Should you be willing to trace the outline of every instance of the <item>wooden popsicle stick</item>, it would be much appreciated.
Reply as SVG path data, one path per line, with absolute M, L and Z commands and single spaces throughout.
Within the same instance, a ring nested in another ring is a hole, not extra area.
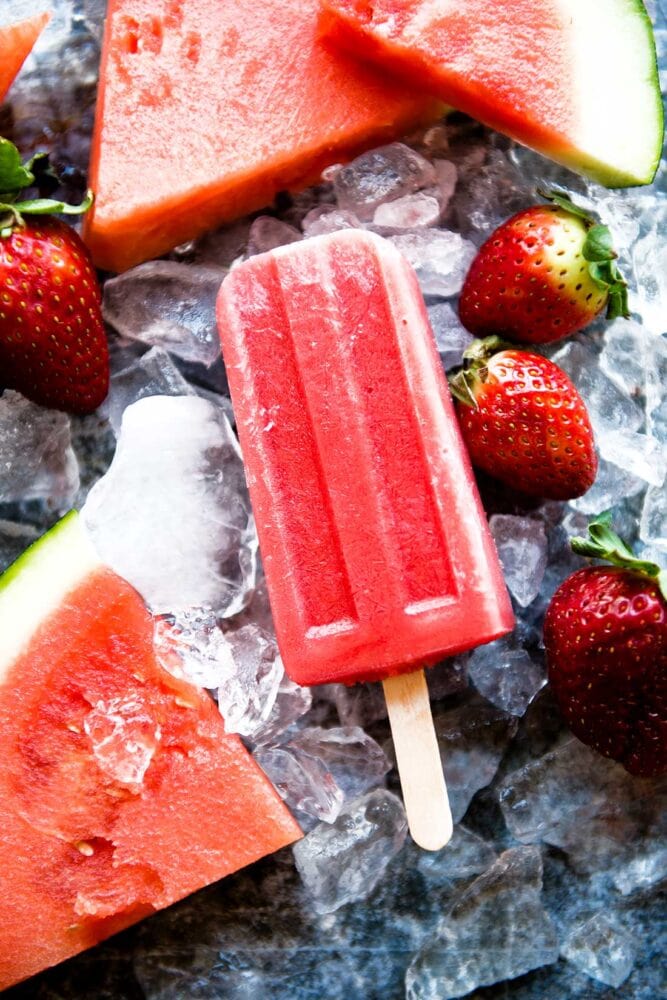
M 410 834 L 415 842 L 424 849 L 436 851 L 445 846 L 452 836 L 453 824 L 445 780 L 431 712 L 428 688 L 423 669 L 414 672 L 384 679 L 383 684 Z

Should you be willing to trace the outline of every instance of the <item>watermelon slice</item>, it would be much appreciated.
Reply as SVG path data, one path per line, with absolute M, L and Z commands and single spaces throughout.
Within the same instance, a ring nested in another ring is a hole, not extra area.
M 10 86 L 33 47 L 39 35 L 49 20 L 49 13 L 42 13 L 13 24 L 5 26 L 0 26 L 0 102 L 3 100 Z
M 662 108 L 653 36 L 649 18 L 641 0 L 427 0 L 325 0 L 321 30 L 342 47 L 375 60 L 470 115 L 563 164 L 606 185 L 621 186 L 651 183 L 659 162 L 663 138 Z
M 297 839 L 301 832 L 236 736 L 227 735 L 213 701 L 204 693 L 164 672 L 153 657 L 151 620 L 139 595 L 124 581 L 101 564 L 75 515 L 70 515 L 32 547 L 0 580 L 0 866 L 3 889 L 0 899 L 0 990 L 92 945 L 145 916 Z
M 98 266 L 117 271 L 162 253 L 212 227 L 269 204 L 279 190 L 303 186 L 317 179 L 323 167 L 396 135 L 440 111 L 433 100 L 424 98 L 346 55 L 330 50 L 317 36 L 318 0 L 243 0 L 243 4 L 217 0 L 109 0 L 90 178 L 97 200 L 86 225 L 86 238 Z

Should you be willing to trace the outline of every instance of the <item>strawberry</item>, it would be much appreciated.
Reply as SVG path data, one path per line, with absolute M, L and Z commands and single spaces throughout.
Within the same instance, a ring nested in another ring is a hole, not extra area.
M 628 315 L 626 284 L 617 267 L 609 229 L 564 196 L 554 193 L 547 196 L 553 204 L 534 206 L 517 214 L 501 225 L 481 247 L 468 272 L 459 301 L 459 315 L 464 326 L 476 336 L 497 335 L 525 343 L 545 343 L 557 340 L 585 327 L 606 307 L 608 319 Z
M 36 403 L 76 413 L 89 413 L 98 407 L 107 394 L 109 375 L 108 349 L 101 313 L 101 294 L 93 266 L 87 249 L 73 229 L 49 214 L 78 214 L 90 206 L 90 196 L 78 208 L 47 198 L 18 201 L 21 189 L 36 182 L 37 158 L 22 166 L 16 148 L 6 140 L 0 138 L 0 382 L 2 387 L 16 389 Z
M 592 428 L 584 402 L 565 373 L 551 361 L 535 353 L 511 348 L 495 337 L 473 343 L 464 354 L 465 367 L 450 378 L 459 424 L 474 467 L 527 494 L 556 500 L 571 499 L 585 493 L 594 482 L 597 466 Z
M 556 592 L 545 616 L 544 635 L 550 682 L 565 719 L 575 735 L 603 755 L 620 761 L 631 774 L 656 777 L 667 771 L 667 571 L 652 563 L 640 561 L 613 531 L 608 513 L 589 524 L 588 538 L 572 539 L 573 550 L 583 555 L 607 560 L 615 565 L 586 567 L 569 576 Z

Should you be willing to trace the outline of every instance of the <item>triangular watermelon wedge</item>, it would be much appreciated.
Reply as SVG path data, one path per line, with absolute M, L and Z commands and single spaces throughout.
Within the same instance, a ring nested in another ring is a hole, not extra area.
M 71 514 L 35 545 L 0 579 L 0 860 L 3 892 L 0 897 L 0 990 L 94 944 L 143 917 L 299 838 L 300 830 L 236 736 L 226 734 L 216 706 L 206 694 L 164 672 L 153 656 L 151 620 L 138 593 L 100 563 L 76 516 Z
M 161 254 L 211 228 L 270 204 L 278 191 L 302 187 L 318 179 L 323 167 L 402 133 L 421 121 L 437 117 L 439 105 L 317 39 L 318 0 L 109 0 L 89 183 L 97 198 L 85 225 L 85 237 L 97 265 L 116 272 Z
M 373 60 L 414 85 L 561 163 L 610 187 L 650 183 L 658 166 L 663 140 L 663 116 L 651 22 L 641 0 L 325 0 L 320 30 L 343 49 Z
M 10 86 L 33 47 L 39 35 L 51 16 L 47 13 L 42 13 L 13 24 L 5 26 L 0 26 L 0 102 L 3 100 Z

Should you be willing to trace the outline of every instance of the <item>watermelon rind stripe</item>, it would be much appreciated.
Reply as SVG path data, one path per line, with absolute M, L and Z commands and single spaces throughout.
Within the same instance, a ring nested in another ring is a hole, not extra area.
M 103 565 L 80 521 L 77 513 L 72 511 L 58 522 L 53 528 L 29 547 L 0 577 L 0 683 L 2 683 L 10 666 L 26 647 L 38 627 L 60 606 L 67 595 L 91 573 Z

